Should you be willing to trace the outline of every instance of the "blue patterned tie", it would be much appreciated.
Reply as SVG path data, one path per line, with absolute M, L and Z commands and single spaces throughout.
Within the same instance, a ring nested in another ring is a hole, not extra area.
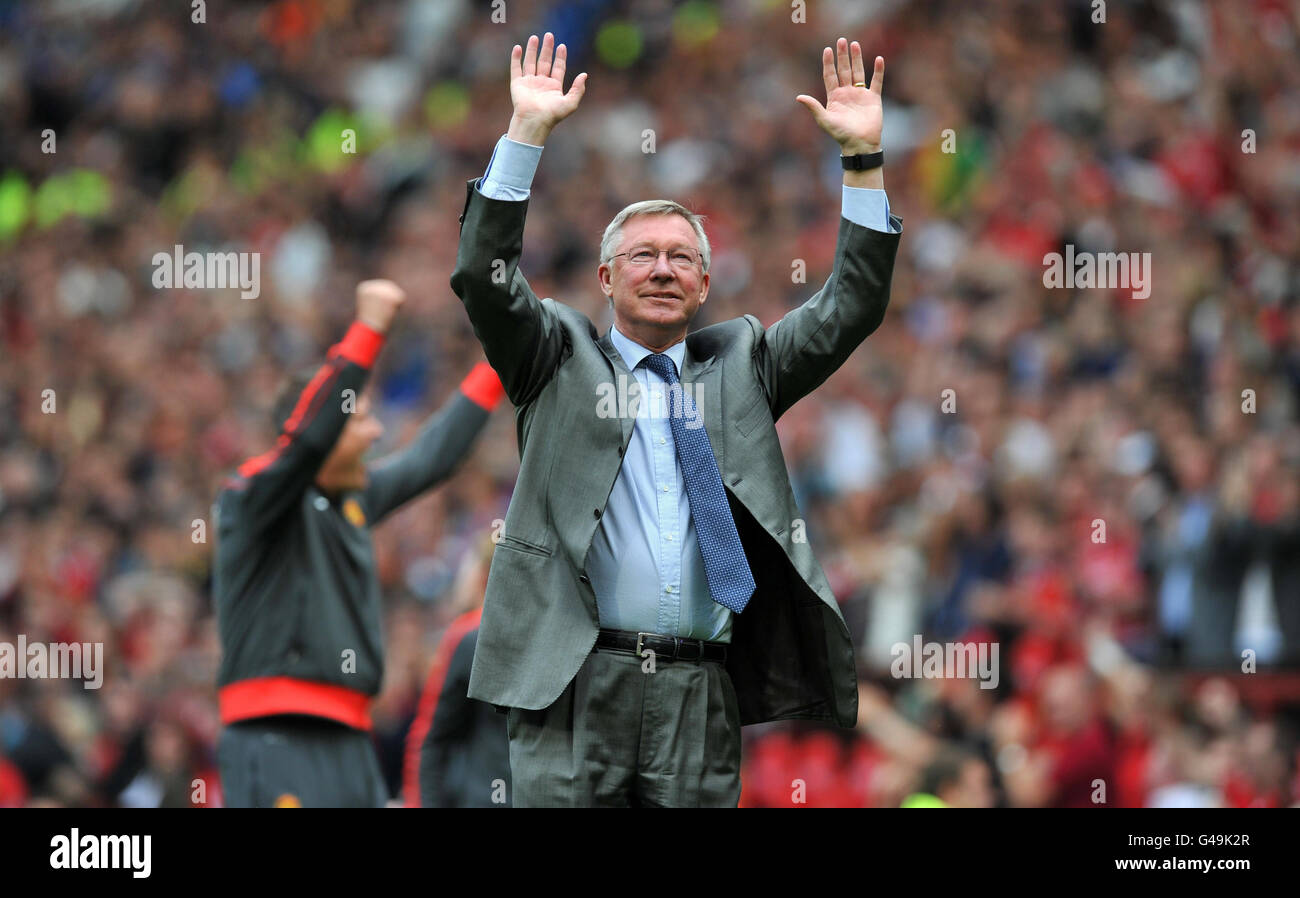
M 709 587 L 713 600 L 736 613 L 743 611 L 756 588 L 728 503 L 714 453 L 707 433 L 703 426 L 687 427 L 686 421 L 702 422 L 691 397 L 682 388 L 671 389 L 680 382 L 673 361 L 665 354 L 652 354 L 644 360 L 645 366 L 668 382 L 670 407 L 675 399 L 679 406 L 668 410 L 679 463 L 682 471 Z

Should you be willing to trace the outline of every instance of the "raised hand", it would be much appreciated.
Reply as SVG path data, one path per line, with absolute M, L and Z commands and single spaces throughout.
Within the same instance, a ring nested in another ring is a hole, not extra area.
M 390 326 L 397 312 L 406 299 L 404 291 L 392 281 L 381 279 L 361 281 L 356 288 L 356 318 L 378 333 L 385 333 Z
M 882 94 L 884 65 L 884 57 L 876 56 L 870 86 L 866 86 L 866 78 L 861 47 L 857 41 L 850 43 L 840 37 L 835 53 L 828 47 L 823 50 L 823 78 L 827 93 L 825 108 L 813 97 L 801 94 L 795 99 L 811 111 L 817 124 L 838 142 L 844 155 L 875 152 L 880 149 L 883 114 Z
M 564 43 L 555 48 L 553 34 L 547 31 L 541 43 L 539 52 L 537 35 L 530 36 L 525 49 L 516 44 L 512 50 L 510 90 L 514 111 L 507 135 L 510 139 L 536 145 L 543 143 L 553 127 L 576 109 L 585 91 L 587 76 L 585 72 L 577 75 L 567 94 L 563 89 L 567 52 Z

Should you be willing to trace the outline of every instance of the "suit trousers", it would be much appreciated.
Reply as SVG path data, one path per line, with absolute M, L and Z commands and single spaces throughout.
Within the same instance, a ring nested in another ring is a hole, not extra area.
M 646 660 L 631 654 L 602 649 L 593 651 L 553 705 L 541 710 L 509 708 L 507 714 L 514 807 L 737 807 L 740 794 L 741 728 L 736 693 L 723 663 L 657 660 L 652 670 Z

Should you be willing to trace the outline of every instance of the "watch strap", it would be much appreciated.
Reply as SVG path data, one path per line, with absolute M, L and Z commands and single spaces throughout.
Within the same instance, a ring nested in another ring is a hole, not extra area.
M 877 168 L 883 166 L 883 149 L 877 152 L 852 155 L 841 155 L 842 169 L 849 171 L 863 171 Z

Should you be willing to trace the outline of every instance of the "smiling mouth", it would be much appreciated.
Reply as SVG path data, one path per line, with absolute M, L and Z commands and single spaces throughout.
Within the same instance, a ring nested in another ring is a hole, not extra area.
M 677 294 L 667 293 L 653 293 L 645 295 L 650 298 L 653 298 L 678 301 L 680 298 Z

